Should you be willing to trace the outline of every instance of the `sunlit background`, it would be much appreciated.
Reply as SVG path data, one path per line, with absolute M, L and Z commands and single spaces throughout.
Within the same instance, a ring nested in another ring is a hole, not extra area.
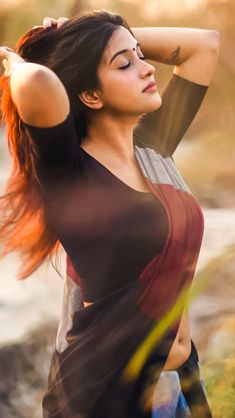
M 83 10 L 105 8 L 121 14 L 127 20 L 131 27 L 144 26 L 173 26 L 194 27 L 219 30 L 221 37 L 221 50 L 218 65 L 213 80 L 199 112 L 177 150 L 175 156 L 176 163 L 191 190 L 201 203 L 205 218 L 205 232 L 195 280 L 202 277 L 209 278 L 209 284 L 202 294 L 191 303 L 190 310 L 191 334 L 199 353 L 209 401 L 213 414 L 213 418 L 235 418 L 235 412 L 235 153 L 235 27 L 234 23 L 235 7 L 235 0 L 149 0 L 145 2 L 136 0 L 81 0 L 0 0 L 0 43 L 13 47 L 17 39 L 33 26 L 41 24 L 43 17 L 73 16 Z M 61 305 L 63 280 L 49 267 L 44 266 L 25 282 L 20 282 L 15 279 L 18 264 L 17 255 L 11 255 L 0 262 L 0 416 L 6 418 L 39 418 L 41 414 L 41 397 L 46 384 L 49 360 L 53 347 L 57 323 Z M 0 185 L 2 191 L 9 171 L 10 163 L 2 131 L 0 146 Z M 157 68 L 156 77 L 162 92 L 172 72 L 173 67 L 155 63 Z M 61 260 L 61 273 L 64 274 L 64 257 L 62 253 Z

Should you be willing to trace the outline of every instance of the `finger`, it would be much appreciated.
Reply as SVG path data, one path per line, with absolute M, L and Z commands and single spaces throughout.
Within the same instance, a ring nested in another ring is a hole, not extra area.
M 8 61 L 5 57 L 5 59 L 3 59 L 2 64 L 5 69 L 6 69 L 8 65 Z
M 68 21 L 69 19 L 65 17 L 59 17 L 57 23 L 57 28 L 61 27 L 64 23 Z
M 32 29 L 44 28 L 43 27 L 42 25 L 36 25 L 35 27 L 34 25 Z
M 4 59 L 2 63 L 3 64 L 4 72 L 4 76 L 7 77 L 9 76 L 10 72 L 10 68 L 9 61 L 6 59 Z
M 4 58 L 2 62 L 3 70 L 4 70 L 3 73 L 5 77 L 8 77 L 10 70 L 9 72 L 10 66 L 8 59 Z
M 52 26 L 53 25 L 57 25 L 57 20 L 53 18 L 47 17 L 46 16 L 43 20 L 43 26 L 45 29 Z
M 1 58 L 5 57 L 6 54 L 5 47 L 0 47 L 0 57 L 3 57 Z
M 3 46 L 4 47 L 0 47 L 0 56 L 3 57 L 8 57 L 9 55 L 9 53 L 14 53 L 14 52 L 11 48 Z

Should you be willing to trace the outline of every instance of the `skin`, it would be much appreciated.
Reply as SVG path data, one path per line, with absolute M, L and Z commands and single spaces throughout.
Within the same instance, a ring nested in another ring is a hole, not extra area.
M 149 191 L 141 174 L 134 154 L 133 131 L 140 115 L 144 113 L 153 111 L 161 107 L 162 101 L 157 89 L 155 92 L 143 92 L 144 88 L 151 82 L 155 82 L 155 67 L 142 59 L 143 55 L 140 48 L 135 46 L 137 42 L 126 28 L 120 27 L 113 35 L 109 42 L 98 70 L 98 75 L 101 82 L 101 89 L 91 93 L 87 92 L 80 94 L 81 99 L 92 111 L 87 137 L 83 140 L 82 147 L 111 171 L 115 175 L 130 186 L 139 191 Z M 109 64 L 115 53 L 124 49 L 128 49 L 128 51 L 118 56 Z M 130 64 L 130 67 L 123 69 L 120 68 Z
M 120 27 L 112 36 L 105 51 L 97 73 L 101 83 L 101 88 L 91 92 L 84 92 L 80 94 L 80 98 L 91 110 L 91 118 L 87 136 L 81 146 L 121 180 L 138 191 L 148 191 L 147 187 L 135 159 L 133 143 L 133 130 L 141 114 L 157 110 L 161 105 L 161 98 L 158 92 L 142 92 L 148 83 L 155 80 L 155 67 L 142 59 L 143 55 L 148 59 L 174 66 L 174 73 L 191 81 L 204 85 L 208 85 L 212 78 L 215 68 L 219 50 L 219 37 L 217 31 L 185 28 L 133 28 L 134 37 L 124 28 Z M 29 124 L 41 127 L 48 127 L 60 124 L 69 114 L 69 101 L 64 87 L 56 75 L 46 67 L 31 63 L 25 63 L 17 54 L 5 47 L 0 47 L 0 54 L 5 70 L 5 75 L 10 77 L 10 82 L 12 98 L 23 121 Z M 163 370 L 174 370 L 186 361 L 191 351 L 191 345 L 188 308 L 184 309 L 176 339 L 173 344 Z M 44 27 L 63 24 L 66 18 L 53 19 L 46 17 L 43 22 Z M 129 49 L 125 54 L 119 55 L 110 65 L 110 61 L 114 54 L 123 49 Z M 129 63 L 129 68 L 119 69 Z M 84 302 L 85 307 L 92 303 Z M 142 48 L 136 46 L 137 40 Z M 54 100 L 48 100 L 49 96 Z
M 208 86 L 212 79 L 216 67 L 220 46 L 220 34 L 215 30 L 193 28 L 171 27 L 142 27 L 142 28 L 132 28 L 135 37 L 141 45 L 144 54 L 147 59 L 174 66 L 173 73 L 193 82 L 203 85 Z

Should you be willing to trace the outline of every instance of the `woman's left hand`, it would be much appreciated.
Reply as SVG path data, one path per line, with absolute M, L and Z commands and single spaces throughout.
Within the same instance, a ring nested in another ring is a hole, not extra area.
M 60 17 L 57 19 L 49 17 L 45 17 L 43 20 L 43 25 L 41 26 L 34 26 L 33 29 L 37 28 L 42 27 L 45 29 L 54 25 L 58 28 L 62 25 L 67 21 L 69 20 L 68 18 L 64 17 Z
M 8 47 L 4 46 L 2 47 L 0 47 L 0 61 L 2 58 L 2 62 L 4 69 L 4 75 L 5 77 L 9 77 L 13 71 L 16 65 L 16 64 L 25 62 L 22 57 L 19 56 L 15 51 Z

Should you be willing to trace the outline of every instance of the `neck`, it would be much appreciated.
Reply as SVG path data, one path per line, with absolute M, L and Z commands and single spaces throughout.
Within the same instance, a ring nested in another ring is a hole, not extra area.
M 88 126 L 87 135 L 82 142 L 82 146 L 89 152 L 95 151 L 96 155 L 100 154 L 107 159 L 111 156 L 113 162 L 133 162 L 134 160 L 134 154 L 133 131 L 135 126 L 138 121 L 138 116 L 117 116 L 113 117 L 109 115 L 102 115 L 102 117 L 92 117 Z

